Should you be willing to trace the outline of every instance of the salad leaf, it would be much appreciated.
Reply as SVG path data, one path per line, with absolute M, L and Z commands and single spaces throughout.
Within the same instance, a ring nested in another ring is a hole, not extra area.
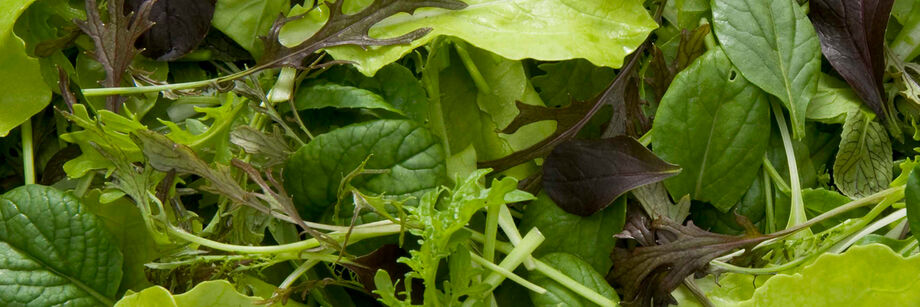
M 606 281 L 602 275 L 593 269 L 590 265 L 580 258 L 571 254 L 559 252 L 540 257 L 543 262 L 557 268 L 566 275 L 618 303 L 619 299 L 615 291 Z M 563 286 L 543 275 L 538 272 L 530 275 L 532 280 L 547 289 L 547 293 L 543 294 L 539 294 L 535 292 L 529 292 L 535 306 L 539 307 L 550 306 L 597 306 L 597 305 L 573 293 Z
M 883 82 L 885 67 L 884 40 L 885 32 L 894 0 L 859 0 L 853 1 L 831 0 L 818 0 L 811 3 L 810 15 L 819 36 L 824 54 L 834 68 L 855 91 L 865 104 L 883 121 L 887 119 L 885 92 Z
M 679 168 L 660 159 L 644 146 L 629 136 L 619 136 L 614 138 L 595 140 L 569 140 L 558 145 L 545 160 L 542 177 L 544 189 L 560 208 L 570 213 L 582 216 L 589 216 L 607 207 L 618 197 L 632 189 L 647 184 L 657 182 L 676 175 L 680 172 Z
M 7 306 L 50 306 L 54 305 L 99 306 L 111 305 L 122 278 L 122 254 L 113 242 L 112 237 L 99 218 L 88 211 L 76 197 L 51 187 L 36 185 L 27 185 L 11 190 L 0 197 L 0 233 L 0 304 Z
M 907 217 L 911 230 L 920 229 L 920 172 L 915 172 L 911 170 L 905 189 L 905 202 L 907 213 Z M 912 231 L 913 236 L 919 240 L 920 240 L 920 231 Z
M 757 0 L 734 1 L 728 0 L 712 0 L 713 19 L 716 33 L 727 55 L 745 78 L 765 91 L 779 98 L 789 111 L 793 134 L 797 139 L 805 136 L 805 122 L 807 106 L 814 95 L 820 74 L 820 43 L 814 29 L 804 12 L 794 0 L 761 1 Z
M 290 0 L 221 0 L 216 2 L 211 24 L 245 49 L 256 59 L 262 56 L 265 47 L 259 37 L 267 36 L 276 18 L 285 13 L 290 6 Z
M 141 54 L 159 61 L 170 61 L 175 60 L 192 51 L 204 39 L 210 28 L 216 0 L 192 1 L 162 0 L 156 0 L 149 12 L 150 20 L 154 25 L 139 38 L 137 44 L 144 50 Z M 126 6 L 135 12 L 140 12 L 141 7 L 146 0 L 127 0 Z
M 354 108 L 379 109 L 399 114 L 403 113 L 391 105 L 380 96 L 368 90 L 359 88 L 328 83 L 315 85 L 300 89 L 295 95 L 294 100 L 294 104 L 298 110 L 311 109 L 316 109 L 328 107 L 343 108 Z
M 848 116 L 844 125 L 838 152 L 834 163 L 833 170 L 835 184 L 842 193 L 854 199 L 867 196 L 886 188 L 892 179 L 892 154 L 891 143 L 886 129 L 880 124 L 862 112 L 852 112 Z
M 719 48 L 706 53 L 677 76 L 662 100 L 655 117 L 652 144 L 653 151 L 664 160 L 679 165 L 682 169 L 680 174 L 664 181 L 673 199 L 678 199 L 688 194 L 694 199 L 709 202 L 723 212 L 739 201 L 758 173 L 769 137 L 770 119 L 767 98 L 764 94 L 735 71 L 728 58 Z
M 225 280 L 211 280 L 200 283 L 186 293 L 175 295 L 171 294 L 168 290 L 160 286 L 151 287 L 136 293 L 130 293 L 116 303 L 114 307 L 146 307 L 151 306 L 174 307 L 216 307 L 220 306 L 253 307 L 263 306 L 263 298 L 245 295 L 237 291 L 231 283 Z M 280 306 L 300 306 L 296 303 L 278 304 Z
M 546 73 L 533 77 L 531 80 L 546 105 L 555 107 L 567 105 L 572 101 L 582 101 L 590 99 L 600 93 L 608 86 L 615 76 L 615 70 L 608 67 L 598 67 L 583 59 L 576 59 L 564 61 L 540 64 L 538 68 Z
M 0 67 L 4 67 L 3 72 L 0 72 L 0 92 L 4 93 L 0 98 L 0 105 L 5 111 L 0 113 L 0 137 L 5 136 L 12 130 L 46 107 L 51 99 L 51 90 L 42 79 L 38 60 L 27 55 L 24 42 L 13 33 L 13 26 L 19 16 L 35 0 L 11 0 L 0 3 L 0 11 L 6 12 L 0 18 Z
M 848 113 L 859 111 L 862 107 L 855 93 L 848 85 L 832 76 L 826 74 L 822 74 L 818 85 L 816 94 L 808 106 L 806 116 L 808 119 L 830 124 L 841 124 L 845 122 Z

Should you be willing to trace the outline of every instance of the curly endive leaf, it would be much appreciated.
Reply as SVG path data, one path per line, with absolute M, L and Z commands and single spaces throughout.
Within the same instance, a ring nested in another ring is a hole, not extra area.
M 838 152 L 833 167 L 833 177 L 835 185 L 846 196 L 855 199 L 867 196 L 887 188 L 892 178 L 892 146 L 887 131 L 882 125 L 868 117 L 865 113 L 857 111 L 849 114 L 843 128 Z
M 122 254 L 99 218 L 89 212 L 74 196 L 50 187 L 37 185 L 26 185 L 10 191 L 0 196 L 0 306 L 109 306 L 119 287 L 122 275 Z

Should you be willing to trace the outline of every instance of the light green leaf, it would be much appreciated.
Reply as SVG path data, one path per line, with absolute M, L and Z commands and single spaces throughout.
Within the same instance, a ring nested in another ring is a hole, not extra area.
M 391 105 L 380 96 L 368 90 L 354 87 L 328 83 L 325 84 L 319 84 L 300 89 L 295 95 L 294 100 L 295 105 L 298 110 L 311 109 L 316 109 L 329 107 L 340 108 L 357 108 L 380 109 L 400 114 L 404 114 L 402 112 Z
M 830 124 L 840 124 L 845 122 L 848 113 L 862 109 L 863 105 L 860 99 L 848 85 L 832 76 L 822 73 L 817 87 L 817 91 L 814 97 L 808 105 L 806 116 L 808 119 Z
M 794 0 L 763 1 L 759 0 L 712 0 L 712 9 L 715 33 L 727 55 L 745 78 L 765 91 L 779 98 L 789 111 L 793 135 L 797 138 L 804 138 L 806 113 L 809 102 L 815 94 L 820 72 L 821 55 L 820 44 L 814 28 L 805 13 Z
M 257 307 L 266 306 L 261 297 L 249 296 L 242 294 L 235 290 L 232 284 L 225 280 L 212 280 L 200 283 L 186 293 L 173 295 L 166 289 L 160 286 L 151 287 L 139 292 L 128 294 L 116 303 L 114 307 L 225 307 L 229 306 L 238 307 Z M 299 306 L 296 302 L 277 306 Z
M 51 98 L 51 91 L 42 78 L 41 69 L 38 60 L 27 55 L 24 42 L 13 33 L 13 27 L 17 18 L 35 0 L 4 0 L 0 5 L 0 33 L 0 76 L 0 106 L 4 111 L 0 112 L 0 137 L 6 136 L 10 131 L 24 122 L 47 106 Z
M 0 305 L 5 306 L 102 306 L 111 305 L 122 277 L 122 254 L 116 247 L 101 220 L 92 214 L 73 196 L 50 187 L 37 185 L 27 185 L 12 190 L 0 196 L 0 266 Z
M 331 205 L 335 203 L 343 177 L 358 168 L 361 163 L 367 159 L 366 169 L 383 172 L 356 176 L 349 184 L 365 192 L 403 198 L 411 196 L 417 197 L 446 182 L 445 157 L 440 141 L 425 128 L 412 121 L 404 120 L 378 120 L 347 126 L 319 136 L 300 149 L 292 156 L 284 170 L 285 186 L 306 218 L 319 216 Z
M 600 273 L 594 270 L 591 265 L 575 255 L 560 252 L 549 254 L 541 258 L 543 262 L 551 266 L 585 286 L 618 303 L 619 298 L 617 294 Z M 533 282 L 547 289 L 546 293 L 541 295 L 535 292 L 529 292 L 535 306 L 541 307 L 548 306 L 568 306 L 572 307 L 589 306 L 597 306 L 597 305 L 580 296 L 557 282 L 535 271 L 529 276 Z
M 287 13 L 290 4 L 289 0 L 219 0 L 216 4 L 211 24 L 232 39 L 249 52 L 257 59 L 261 56 L 264 46 L 259 37 L 266 36 L 275 20 L 283 13 Z
M 693 199 L 709 202 L 724 212 L 733 206 L 749 188 L 759 170 L 770 136 L 770 116 L 766 95 L 735 71 L 730 61 L 720 49 L 716 48 L 703 55 L 677 76 L 664 96 L 658 109 L 653 126 L 652 148 L 662 159 L 678 165 L 684 170 L 678 175 L 664 181 L 673 199 L 679 199 L 689 193 Z
M 882 125 L 870 118 L 863 112 L 853 112 L 848 115 L 843 127 L 839 149 L 833 167 L 833 177 L 835 185 L 845 195 L 853 199 L 867 196 L 887 188 L 892 179 L 892 146 L 887 131 Z
M 621 197 L 610 206 L 599 212 L 588 217 L 583 217 L 565 212 L 554 203 L 545 193 L 541 193 L 536 200 L 529 203 L 525 209 L 520 228 L 524 233 L 535 226 L 543 233 L 546 239 L 533 254 L 537 257 L 551 253 L 560 252 L 570 253 L 584 260 L 595 270 L 599 272 L 608 272 L 612 264 L 610 255 L 616 242 L 613 236 L 621 231 L 625 222 L 626 210 L 625 198 Z
M 453 36 L 509 59 L 517 60 L 528 58 L 543 60 L 561 60 L 584 58 L 599 66 L 620 67 L 624 57 L 635 49 L 657 25 L 648 14 L 641 1 L 635 0 L 608 1 L 598 0 L 467 0 L 468 8 L 456 11 L 432 8 L 419 9 L 413 15 L 401 14 L 386 19 L 371 29 L 370 36 L 377 38 L 386 38 L 398 36 L 420 28 L 431 27 L 432 31 L 426 36 L 407 45 L 372 47 L 365 51 L 359 47 L 347 46 L 331 48 L 327 51 L 336 59 L 354 61 L 363 74 L 372 75 L 380 68 L 401 58 L 412 50 L 429 42 L 439 36 Z M 317 30 L 316 23 L 303 22 L 286 26 L 282 30 L 280 38 L 283 45 L 292 46 L 305 40 Z M 295 10 L 292 14 L 304 12 Z
M 890 306 L 908 306 L 920 301 L 920 256 L 905 258 L 896 254 L 886 246 L 877 243 L 863 246 L 855 246 L 841 254 L 825 254 L 816 259 L 814 263 L 793 274 L 785 274 L 772 277 L 756 290 L 751 298 L 737 306 L 874 306 L 881 302 Z

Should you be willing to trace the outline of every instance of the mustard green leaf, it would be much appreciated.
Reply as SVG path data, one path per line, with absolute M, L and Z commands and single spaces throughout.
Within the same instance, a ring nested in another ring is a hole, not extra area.
M 10 0 L 0 3 L 0 31 L 0 94 L 0 106 L 4 111 L 0 112 L 0 137 L 6 136 L 10 131 L 24 122 L 47 106 L 51 98 L 51 89 L 47 86 L 42 77 L 40 64 L 38 60 L 27 55 L 24 42 L 13 33 L 13 27 L 18 17 L 35 0 Z

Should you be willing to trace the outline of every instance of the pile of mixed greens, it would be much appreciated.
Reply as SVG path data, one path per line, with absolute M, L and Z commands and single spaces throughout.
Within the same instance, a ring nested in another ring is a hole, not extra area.
M 0 306 L 668 306 L 758 306 L 913 305 L 920 296 L 920 221 L 920 130 L 920 0 L 51 0 L 3 0 L 0 4 L 0 240 Z

